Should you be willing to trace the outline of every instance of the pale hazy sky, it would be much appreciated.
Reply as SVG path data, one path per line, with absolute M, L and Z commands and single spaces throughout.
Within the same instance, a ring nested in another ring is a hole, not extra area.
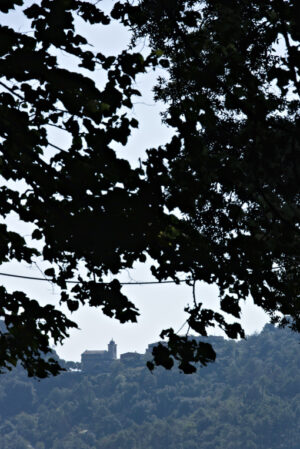
M 85 307 L 74 313 L 69 317 L 79 324 L 80 330 L 73 330 L 70 337 L 63 346 L 56 349 L 60 356 L 68 360 L 80 360 L 80 354 L 86 349 L 105 349 L 108 342 L 113 337 L 118 346 L 118 354 L 128 351 L 134 351 L 143 352 L 149 343 L 159 340 L 159 334 L 162 329 L 172 327 L 177 331 L 187 319 L 183 310 L 188 303 L 192 302 L 192 295 L 191 288 L 183 284 L 179 286 L 166 284 L 145 286 L 139 285 L 123 287 L 123 290 L 136 305 L 139 309 L 141 314 L 138 324 L 120 324 L 116 321 L 103 315 L 100 309 Z M 172 130 L 162 125 L 159 113 L 163 105 L 154 105 L 151 92 L 151 88 L 156 75 L 146 75 L 138 78 L 137 87 L 143 94 L 143 98 L 137 98 L 133 113 L 140 123 L 139 129 L 133 134 L 126 148 L 117 147 L 118 155 L 127 158 L 133 165 L 137 164 L 138 158 L 143 158 L 146 149 L 160 145 L 167 141 L 172 134 Z M 116 23 L 106 27 L 80 25 L 80 32 L 85 35 L 94 46 L 96 50 L 108 54 L 115 54 L 126 47 L 130 36 L 126 30 Z M 32 281 L 0 276 L 0 281 L 9 291 L 16 290 L 21 290 L 44 304 L 49 303 L 58 304 L 59 290 L 48 282 L 40 281 Z M 242 321 L 247 334 L 260 331 L 266 321 L 266 317 L 264 313 L 252 304 L 251 299 L 243 306 Z M 14 263 L 3 264 L 0 268 L 2 272 L 41 277 L 39 269 L 44 267 L 39 260 L 37 265 L 29 266 L 25 264 Z M 199 282 L 196 291 L 198 299 L 208 307 L 218 307 L 218 302 L 216 288 Z M 136 264 L 134 269 L 124 273 L 120 276 L 120 280 L 125 282 L 154 280 L 149 272 L 149 265 Z M 29 30 L 24 21 L 19 15 L 9 16 L 0 14 L 0 23 L 14 24 L 16 29 L 24 32 Z M 11 229 L 19 231 L 25 236 L 31 233 L 30 227 L 17 221 L 15 217 L 10 217 L 9 222 Z M 61 146 L 67 145 L 68 141 L 63 135 L 51 131 L 51 141 Z M 66 67 L 71 68 L 73 63 L 72 59 L 61 55 L 61 61 Z M 93 75 L 99 86 L 103 81 L 102 72 L 98 71 Z M 114 2 L 110 0 L 105 0 L 101 3 L 108 9 Z M 187 329 L 183 328 L 182 333 Z

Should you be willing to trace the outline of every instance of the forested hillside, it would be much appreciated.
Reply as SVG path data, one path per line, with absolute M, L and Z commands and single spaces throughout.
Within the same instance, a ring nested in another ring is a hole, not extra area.
M 23 371 L 19 369 L 0 377 L 0 449 L 208 449 L 298 449 L 300 442 L 300 355 L 299 336 L 287 330 L 278 330 L 268 324 L 260 335 L 255 335 L 237 343 L 217 337 L 210 338 L 217 350 L 218 357 L 216 362 L 192 375 L 185 375 L 173 370 L 156 369 L 152 375 L 145 366 L 145 360 L 133 363 L 114 362 L 109 373 L 90 375 L 79 372 L 68 372 L 53 378 L 39 381 L 27 378 Z

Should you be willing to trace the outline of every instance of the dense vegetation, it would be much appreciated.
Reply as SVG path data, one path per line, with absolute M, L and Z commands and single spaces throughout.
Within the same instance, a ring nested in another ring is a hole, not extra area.
M 279 330 L 268 324 L 261 334 L 236 343 L 219 337 L 210 337 L 218 352 L 217 362 L 189 376 L 181 374 L 176 370 L 170 372 L 159 368 L 152 375 L 145 367 L 145 361 L 126 364 L 117 360 L 112 366 L 110 372 L 91 376 L 80 372 L 67 372 L 56 377 L 40 381 L 29 379 L 21 368 L 1 376 L 0 397 L 0 449 L 179 449 L 298 449 L 300 438 L 300 373 L 299 336 L 287 330 Z
M 232 340 L 245 335 L 240 323 L 226 322 L 227 313 L 240 318 L 240 302 L 251 295 L 255 304 L 268 313 L 272 323 L 286 324 L 286 316 L 290 316 L 293 327 L 300 332 L 299 294 L 300 212 L 299 206 L 300 118 L 300 63 L 299 0 L 165 0 L 111 1 L 112 12 L 105 12 L 103 2 L 75 0 L 1 0 L 0 5 L 0 220 L 0 264 L 15 261 L 25 264 L 42 263 L 44 273 L 61 291 L 60 299 L 72 313 L 84 304 L 102 309 L 103 313 L 124 322 L 137 320 L 139 311 L 122 290 L 118 275 L 138 263 L 154 261 L 151 270 L 157 281 L 187 279 L 190 286 L 200 280 L 218 286 L 221 313 L 203 308 L 200 300 L 194 296 L 193 306 L 186 309 L 189 327 L 199 335 L 206 336 L 208 327 L 218 325 Z M 43 306 L 22 291 L 9 292 L 0 284 L 0 316 L 5 322 L 8 331 L 0 336 L 0 370 L 21 363 L 30 375 L 40 377 L 59 373 L 60 367 L 50 357 L 46 364 L 41 356 L 50 350 L 50 341 L 62 342 L 76 324 L 50 304 Z M 159 77 L 154 88 L 154 100 L 164 102 L 164 121 L 172 130 L 172 138 L 166 144 L 150 149 L 146 140 L 142 149 L 148 149 L 144 160 L 137 169 L 129 164 L 130 137 L 139 125 L 132 107 L 139 93 L 139 77 L 159 66 L 165 69 L 166 79 Z M 148 368 L 160 365 L 170 369 L 175 358 L 184 372 L 194 371 L 198 362 L 203 365 L 215 359 L 213 348 L 177 336 L 171 328 L 161 333 L 169 347 L 160 346 Z M 122 22 L 134 39 L 118 56 L 106 55 L 106 39 L 99 39 L 95 47 L 88 42 L 90 33 L 110 26 L 115 21 Z M 13 232 L 5 223 L 12 215 L 32 229 L 25 239 L 21 231 Z M 116 145 L 124 147 L 124 160 L 115 151 Z M 63 139 L 51 137 L 54 128 Z M 70 280 L 79 282 L 71 287 Z M 112 282 L 105 283 L 109 274 Z M 104 81 L 98 82 L 98 73 Z

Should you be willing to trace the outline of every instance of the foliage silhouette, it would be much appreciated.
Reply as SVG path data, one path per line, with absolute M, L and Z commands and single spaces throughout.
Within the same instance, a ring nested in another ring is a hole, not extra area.
M 216 284 L 219 290 L 221 314 L 205 309 L 196 300 L 193 306 L 187 309 L 189 326 L 200 335 L 206 335 L 208 327 L 216 325 L 222 328 L 229 338 L 244 337 L 244 332 L 239 323 L 230 324 L 225 321 L 226 313 L 240 319 L 240 303 L 251 295 L 255 303 L 269 314 L 271 321 L 300 331 L 299 297 L 300 214 L 299 203 L 300 122 L 299 107 L 300 81 L 299 73 L 300 57 L 300 36 L 296 18 L 300 11 L 298 2 L 279 0 L 254 1 L 192 0 L 142 0 L 136 3 L 128 2 L 116 4 L 112 14 L 132 29 L 134 44 L 147 37 L 151 49 L 161 55 L 160 63 L 167 71 L 167 76 L 160 78 L 154 89 L 156 100 L 164 101 L 167 106 L 162 119 L 175 130 L 173 139 L 163 147 L 149 150 L 146 165 L 148 180 L 163 187 L 165 205 L 171 214 L 177 210 L 182 216 L 161 237 L 167 242 L 164 251 L 159 248 L 155 255 L 159 263 L 152 271 L 158 278 L 173 277 L 180 271 L 189 273 L 192 279 Z
M 77 310 L 80 303 L 102 308 L 105 314 L 116 317 L 120 322 L 136 321 L 138 310 L 121 292 L 121 287 L 117 279 L 107 285 L 101 285 L 102 277 L 109 272 L 115 274 L 138 259 L 145 260 L 144 251 L 158 229 L 163 218 L 162 207 L 158 202 L 151 207 L 151 199 L 155 190 L 143 179 L 141 170 L 131 168 L 127 161 L 117 158 L 111 146 L 115 141 L 125 145 L 132 129 L 139 125 L 126 111 L 132 107 L 132 96 L 140 94 L 133 86 L 136 75 L 155 63 L 156 57 L 151 55 L 145 60 L 140 54 L 126 51 L 115 58 L 91 51 L 85 38 L 76 33 L 75 22 L 79 18 L 91 24 L 108 25 L 111 19 L 96 6 L 84 1 L 68 0 L 64 2 L 44 0 L 22 10 L 31 24 L 32 36 L 5 26 L 0 26 L 1 88 L 0 99 L 1 175 L 4 182 L 0 191 L 0 214 L 4 218 L 14 211 L 22 221 L 33 224 L 32 239 L 40 241 L 42 247 L 41 256 L 53 266 L 44 272 L 61 288 L 61 302 L 66 303 L 70 311 Z M 5 321 L 7 331 L 0 333 L 0 369 L 10 369 L 19 359 L 30 375 L 42 377 L 60 372 L 59 364 L 50 358 L 45 361 L 43 354 L 50 352 L 49 337 L 60 343 L 76 324 L 49 305 L 44 307 L 21 292 L 8 293 L 1 286 L 0 313 Z M 8 230 L 6 224 L 1 224 L 1 263 L 15 259 L 29 263 L 40 253 L 28 244 L 22 236 Z M 50 125 L 62 129 L 71 136 L 71 144 L 66 152 L 48 139 Z M 107 76 L 106 86 L 100 91 L 89 74 L 99 67 Z M 74 72 L 60 66 L 58 59 L 60 51 L 75 57 Z M 0 10 L 6 14 L 17 5 L 24 5 L 22 1 L 1 2 Z M 83 262 L 88 272 L 85 280 L 81 279 L 77 269 L 79 262 Z M 66 281 L 74 276 L 82 281 L 69 292 Z M 10 187 L 13 181 L 22 181 L 26 187 L 23 191 Z
M 219 286 L 221 313 L 203 308 L 194 296 L 194 306 L 187 308 L 189 328 L 206 337 L 208 327 L 219 325 L 229 338 L 245 337 L 241 324 L 226 322 L 226 314 L 240 318 L 240 301 L 252 296 L 255 303 L 269 313 L 271 321 L 300 330 L 299 301 L 299 63 L 299 5 L 296 1 L 272 0 L 261 1 L 143 0 L 134 5 L 116 2 L 110 17 L 96 4 L 78 0 L 45 0 L 26 8 L 22 0 L 1 2 L 0 11 L 9 14 L 14 7 L 20 7 L 30 23 L 32 34 L 25 34 L 6 26 L 0 26 L 1 89 L 0 96 L 1 176 L 5 181 L 0 190 L 0 214 L 4 218 L 13 212 L 23 221 L 33 225 L 32 239 L 39 241 L 40 252 L 17 233 L 9 231 L 5 224 L 0 225 L 1 239 L 0 262 L 15 260 L 31 263 L 38 254 L 52 266 L 44 272 L 61 290 L 61 302 L 66 303 L 71 312 L 86 303 L 123 322 L 137 320 L 138 310 L 122 292 L 117 278 L 108 285 L 101 283 L 108 272 L 116 276 L 123 268 L 131 268 L 135 261 L 145 262 L 147 255 L 157 262 L 151 271 L 159 281 L 170 278 L 176 282 L 180 273 L 186 273 L 191 285 L 199 280 Z M 44 307 L 21 292 L 9 293 L 1 286 L 0 297 L 0 316 L 5 319 L 6 330 L 0 334 L 0 369 L 10 369 L 19 360 L 31 376 L 44 377 L 61 371 L 56 360 L 42 357 L 50 351 L 49 338 L 61 343 L 75 323 L 51 306 Z M 160 79 L 155 89 L 155 98 L 166 103 L 165 122 L 174 129 L 174 137 L 166 146 L 150 150 L 143 166 L 134 170 L 126 160 L 117 157 L 112 146 L 116 142 L 125 146 L 132 131 L 139 123 L 130 116 L 133 96 L 140 95 L 134 85 L 135 77 L 158 64 L 168 70 L 167 80 Z M 151 51 L 145 58 L 131 47 L 116 57 L 94 52 L 84 36 L 77 34 L 76 23 L 79 19 L 96 26 L 109 26 L 111 19 L 120 20 L 133 31 L 133 44 L 141 37 L 148 37 Z M 176 359 L 184 372 L 194 372 L 197 362 L 204 365 L 216 358 L 213 349 L 205 343 L 177 336 L 171 328 L 162 333 L 169 343 L 155 349 L 149 368 L 159 365 L 170 368 Z M 50 126 L 69 132 L 71 143 L 66 151 L 48 138 Z M 75 59 L 74 72 L 62 67 L 58 57 L 61 51 Z M 93 80 L 92 73 L 99 68 L 106 74 L 106 85 L 100 90 Z M 82 279 L 78 271 L 79 262 L 86 267 L 87 277 Z M 21 191 L 10 186 L 20 180 L 27 186 Z M 69 291 L 67 280 L 74 278 L 81 281 Z M 275 52 L 278 41 L 283 50 Z

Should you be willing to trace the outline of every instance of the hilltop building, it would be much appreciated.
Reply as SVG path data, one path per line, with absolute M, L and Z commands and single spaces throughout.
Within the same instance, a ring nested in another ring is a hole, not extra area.
M 108 343 L 108 350 L 86 350 L 81 356 L 81 364 L 83 372 L 87 372 L 106 371 L 110 366 L 111 362 L 117 359 L 117 346 L 113 339 Z
M 108 347 L 108 351 L 107 351 L 111 358 L 113 360 L 117 359 L 117 346 L 113 339 L 109 342 Z
M 143 354 L 142 354 L 135 352 L 128 352 L 120 355 L 120 361 L 128 365 L 135 365 L 139 363 L 143 357 Z

